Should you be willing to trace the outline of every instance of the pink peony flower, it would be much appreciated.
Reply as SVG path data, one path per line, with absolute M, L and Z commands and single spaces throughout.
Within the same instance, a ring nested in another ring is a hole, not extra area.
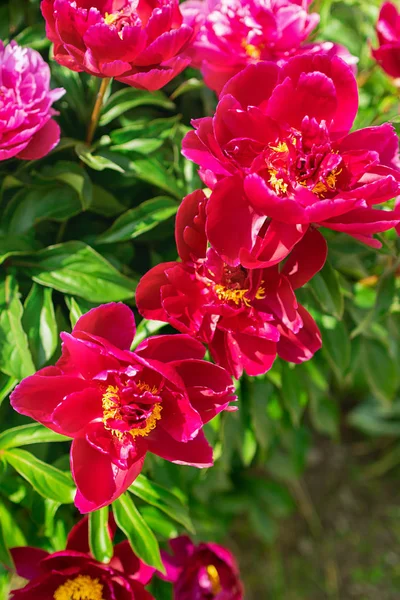
M 253 260 L 260 259 L 260 266 L 268 266 L 279 242 L 281 260 L 287 254 L 312 223 L 346 233 L 374 247 L 381 247 L 372 234 L 387 230 L 397 225 L 400 216 L 391 210 L 381 210 L 375 207 L 396 196 L 400 190 L 400 174 L 398 168 L 398 140 L 392 125 L 386 124 L 349 133 L 358 108 L 357 84 L 349 66 L 339 58 L 316 55 L 294 57 L 282 68 L 268 61 L 250 65 L 225 86 L 214 116 L 194 120 L 195 131 L 189 132 L 183 142 L 183 155 L 200 165 L 200 174 L 205 183 L 213 189 L 207 208 L 207 235 L 212 246 L 229 265 L 256 266 Z
M 23 48 L 13 41 L 6 46 L 0 41 L 0 161 L 14 157 L 29 160 L 33 160 L 41 158 L 47 154 L 58 144 L 60 137 L 60 128 L 52 117 L 58 113 L 51 107 L 53 103 L 63 96 L 65 90 L 61 88 L 50 90 L 50 69 L 38 52 L 29 48 Z
M 77 488 L 75 504 L 82 513 L 88 512 L 111 503 L 129 487 L 140 472 L 146 452 L 150 451 L 172 462 L 206 468 L 213 464 L 212 451 L 202 431 L 203 424 L 228 407 L 229 402 L 234 399 L 231 379 L 224 369 L 202 360 L 206 350 L 200 343 L 185 335 L 169 335 L 150 338 L 141 343 L 133 353 L 129 349 L 135 333 L 134 317 L 130 309 L 122 304 L 111 303 L 93 309 L 79 319 L 71 333 L 62 333 L 62 355 L 54 367 L 47 367 L 22 381 L 12 394 L 11 403 L 14 409 L 42 423 L 53 430 L 73 438 L 71 453 L 71 469 Z
M 319 15 L 315 13 L 309 14 L 308 10 L 312 0 L 241 0 L 187 0 L 181 7 L 186 24 L 202 25 L 190 49 L 193 67 L 201 69 L 206 85 L 219 94 L 227 81 L 250 64 L 263 60 L 272 61 L 282 65 L 293 55 L 304 53 L 328 52 L 342 54 L 352 65 L 357 60 L 343 47 L 329 42 L 304 44 L 306 39 L 319 23 Z
M 54 44 L 54 57 L 62 65 L 76 71 L 85 71 L 90 74 L 101 77 L 113 77 L 133 87 L 149 90 L 157 90 L 164 86 L 182 71 L 191 60 L 182 54 L 191 40 L 193 33 L 192 27 L 182 23 L 178 0 L 94 0 L 42 0 L 41 7 L 46 23 L 47 36 Z
M 171 555 L 163 551 L 163 561 L 167 571 L 166 579 L 174 584 L 174 600 L 242 600 L 245 596 L 237 565 L 234 557 L 227 549 L 214 543 L 201 543 L 196 546 L 187 536 L 182 536 L 169 541 L 173 554 Z
M 245 268 L 240 263 L 230 266 L 211 248 L 207 248 L 205 229 L 206 198 L 200 190 L 185 198 L 177 214 L 176 227 L 176 239 L 181 262 L 164 263 L 156 266 L 143 276 L 137 288 L 136 299 L 139 312 L 147 318 L 169 322 L 175 328 L 208 344 L 213 359 L 238 379 L 244 370 L 250 375 L 261 375 L 270 369 L 278 353 L 285 360 L 296 363 L 310 359 L 321 346 L 321 337 L 318 328 L 309 313 L 297 302 L 294 290 L 305 284 L 324 264 L 327 251 L 325 240 L 316 230 L 310 230 L 297 245 L 283 268 L 273 267 L 262 269 Z M 236 231 L 230 228 L 227 224 L 231 237 L 236 238 Z M 231 214 L 235 214 L 235 206 L 231 205 Z
M 91 556 L 88 544 L 88 522 L 86 517 L 72 529 L 68 537 L 66 550 L 51 554 L 41 549 L 30 547 L 16 547 L 11 550 L 17 573 L 21 577 L 30 581 L 22 588 L 10 593 L 12 600 L 64 600 L 75 599 L 100 600 L 104 599 L 133 600 L 155 600 L 143 587 L 152 579 L 154 569 L 146 565 L 134 555 L 128 541 L 117 544 L 114 548 L 114 554 L 109 564 L 100 563 Z
M 390 2 L 386 2 L 382 5 L 376 29 L 379 45 L 378 49 L 372 49 L 373 56 L 387 74 L 395 78 L 400 78 L 400 15 L 395 5 Z

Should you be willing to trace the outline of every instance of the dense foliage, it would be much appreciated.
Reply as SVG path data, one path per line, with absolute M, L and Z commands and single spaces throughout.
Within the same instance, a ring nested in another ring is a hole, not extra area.
M 30 134 L 9 133 L 13 98 L 0 116 L 0 264 L 0 598 L 7 598 L 9 589 L 20 587 L 25 564 L 38 566 L 48 555 L 18 556 L 14 548 L 29 546 L 65 556 L 48 559 L 70 567 L 68 551 L 80 551 L 74 573 L 89 563 L 95 577 L 105 577 L 110 595 L 132 585 L 136 599 L 170 599 L 172 586 L 164 580 L 166 567 L 178 598 L 199 583 L 205 568 L 211 597 L 217 597 L 225 584 L 232 594 L 225 600 L 240 600 L 242 592 L 234 559 L 219 543 L 241 556 L 241 545 L 254 538 L 268 547 L 302 496 L 301 482 L 311 451 L 320 435 L 339 442 L 344 430 L 388 440 L 388 464 L 395 464 L 399 453 L 400 265 L 395 200 L 399 187 L 396 137 L 389 124 L 383 129 L 386 146 L 367 149 L 381 154 L 370 193 L 374 203 L 386 202 L 377 227 L 369 212 L 355 228 L 349 217 L 287 204 L 280 234 L 290 239 L 287 252 L 274 261 L 267 243 L 257 255 L 242 233 L 259 207 L 259 228 L 282 210 L 280 201 L 297 181 L 284 182 L 272 168 L 287 150 L 294 165 L 299 142 L 280 129 L 281 147 L 263 144 L 271 155 L 267 177 L 264 163 L 241 180 L 240 169 L 247 168 L 248 150 L 229 154 L 233 139 L 206 137 L 213 153 L 219 143 L 221 163 L 196 146 L 207 118 L 217 113 L 222 123 L 233 106 L 214 92 L 247 64 L 226 64 L 222 37 L 216 41 L 212 23 L 203 28 L 189 58 L 183 53 L 200 24 L 193 16 L 182 25 L 175 13 L 134 38 L 136 54 L 121 34 L 100 48 L 87 35 L 84 50 L 74 42 L 74 61 L 57 38 L 61 26 L 52 22 L 49 41 L 38 0 L 10 0 L 0 5 L 0 36 L 5 48 L 33 48 L 48 62 L 52 77 L 28 52 L 29 68 L 21 74 L 3 47 L 1 100 L 10 74 L 18 73 L 18 95 L 28 95 L 23 119 Z M 399 99 L 393 55 L 399 46 L 379 36 L 380 50 L 373 54 L 389 74 L 379 67 L 370 50 L 378 45 L 375 29 L 381 1 L 316 0 L 310 10 L 320 15 L 320 21 L 303 19 L 297 42 L 302 51 L 327 52 L 328 67 L 317 61 L 303 70 L 326 72 L 346 101 L 322 117 L 333 122 L 322 141 L 333 155 L 361 152 L 360 137 L 346 136 L 356 115 L 352 131 L 388 123 L 399 128 Z M 55 417 L 53 411 L 71 383 L 73 370 L 86 365 L 85 385 L 72 391 L 91 395 L 106 361 L 116 380 L 107 380 L 108 413 L 102 417 L 108 431 L 121 441 L 127 426 L 113 404 L 117 380 L 153 370 L 151 384 L 129 383 L 140 401 L 155 389 L 177 404 L 164 410 L 167 433 L 156 427 L 157 412 L 130 444 L 118 447 L 119 469 L 131 469 L 133 483 L 108 463 L 90 473 L 90 447 L 80 451 L 71 477 L 69 458 L 71 436 L 90 419 L 77 401 Z M 271 312 L 267 343 L 262 304 L 248 316 L 221 313 L 218 301 L 231 301 L 235 310 L 245 295 L 227 295 L 222 265 L 235 262 L 259 273 L 243 283 L 259 303 L 270 301 L 271 289 L 286 287 L 284 299 Z M 244 111 L 254 101 L 241 98 L 241 90 L 256 89 L 260 81 L 296 79 L 278 52 L 263 56 L 263 45 L 246 30 L 246 51 L 252 60 L 273 60 L 279 64 L 259 63 L 227 90 Z M 13 395 L 12 409 L 8 397 L 20 381 L 61 359 L 61 331 L 65 351 L 56 371 L 47 371 L 52 405 L 39 384 L 33 404 L 22 384 Z M 279 125 L 284 117 L 299 122 L 295 82 L 285 98 L 262 100 Z M 100 313 L 108 346 L 96 338 L 99 330 L 83 315 L 100 305 L 122 302 L 133 310 L 137 328 L 135 339 L 132 311 Z M 161 52 L 149 42 L 174 26 L 174 47 L 161 70 L 153 66 Z M 322 199 L 340 184 L 339 158 L 330 168 L 330 185 L 308 190 Z M 73 503 L 77 484 L 81 492 L 76 504 L 82 512 L 94 511 L 82 525 L 87 545 L 70 533 L 81 517 Z M 72 592 L 46 574 L 45 591 L 63 600 Z M 343 79 L 329 71 L 334 51 L 345 56 Z M 93 498 L 91 490 L 106 481 L 110 469 L 118 486 Z M 211 65 L 198 62 L 199 52 L 213 42 L 217 62 Z M 168 540 L 189 534 L 198 546 L 183 537 L 175 542 L 175 562 L 167 558 Z M 159 334 L 171 334 L 162 350 L 146 339 Z M 353 159 L 352 181 L 370 166 Z M 205 259 L 205 214 L 207 210 L 207 236 L 216 252 Z M 26 91 L 38 71 L 40 83 L 36 96 Z M 115 583 L 113 570 L 122 564 L 125 584 Z M 243 341 L 249 327 L 260 328 L 249 344 Z M 52 1 L 44 0 L 46 19 L 52 20 Z M 103 100 L 97 122 L 92 119 L 97 99 Z M 348 213 L 355 203 L 346 180 Z M 211 285 L 216 286 L 217 301 L 206 299 Z M 356 67 L 359 109 L 351 76 Z M 255 346 L 263 357 L 261 368 L 253 358 Z M 186 238 L 181 231 L 195 223 L 194 234 Z M 101 345 L 102 368 L 92 357 Z M 303 226 L 301 237 L 294 233 L 293 223 Z M 182 547 L 193 563 L 188 566 L 182 558 Z M 236 32 L 237 21 L 230 15 L 229 27 Z M 237 412 L 228 403 L 238 394 Z M 154 578 L 144 590 L 155 569 L 164 573 Z M 188 334 L 197 339 L 183 349 Z M 290 256 L 279 272 L 274 265 Z M 178 395 L 175 377 L 184 382 Z M 308 225 L 312 222 L 322 226 L 321 233 Z

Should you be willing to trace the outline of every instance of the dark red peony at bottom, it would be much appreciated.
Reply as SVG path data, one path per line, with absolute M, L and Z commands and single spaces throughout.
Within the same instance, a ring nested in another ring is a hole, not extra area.
M 153 596 L 143 587 L 150 581 L 155 570 L 142 563 L 133 553 L 127 540 L 114 546 L 114 554 L 109 564 L 100 563 L 91 556 L 88 544 L 88 532 L 87 519 L 84 519 L 70 531 L 66 550 L 50 554 L 41 549 L 29 547 L 19 547 L 11 550 L 17 573 L 21 577 L 29 581 L 24 587 L 12 592 L 11 600 L 154 600 Z
M 139 312 L 146 318 L 167 321 L 175 328 L 208 344 L 213 359 L 237 378 L 245 371 L 250 375 L 261 375 L 270 369 L 277 355 L 290 362 L 300 363 L 311 358 L 321 346 L 321 337 L 318 328 L 310 314 L 297 302 L 294 290 L 305 284 L 324 265 L 327 251 L 326 242 L 318 231 L 310 229 L 296 246 L 284 265 L 274 265 L 268 268 L 246 268 L 240 263 L 228 264 L 211 248 L 207 248 L 207 238 L 205 233 L 207 200 L 203 192 L 197 191 L 184 199 L 178 212 L 176 223 L 176 236 L 178 251 L 183 262 L 164 263 L 156 266 L 143 276 L 137 288 L 136 299 Z M 233 239 L 237 233 L 231 232 Z
M 78 489 L 74 503 L 82 513 L 88 512 L 109 504 L 117 498 L 130 486 L 141 470 L 146 452 L 150 451 L 171 462 L 199 467 L 208 467 L 213 465 L 213 452 L 202 431 L 203 425 L 228 406 L 234 398 L 231 378 L 224 369 L 203 360 L 205 349 L 200 343 L 185 335 L 156 336 L 143 341 L 133 353 L 129 350 L 136 332 L 133 312 L 123 304 L 110 303 L 93 309 L 80 318 L 71 333 L 62 333 L 62 355 L 55 366 L 47 367 L 22 381 L 11 395 L 11 404 L 16 411 L 29 416 L 55 431 L 73 438 L 71 453 L 71 470 Z
M 239 571 L 235 559 L 228 550 L 214 543 L 201 543 L 197 546 L 185 535 L 169 541 L 173 555 L 163 552 L 163 560 L 167 573 L 166 579 L 174 584 L 174 600 L 242 600 L 244 596 L 243 586 L 239 577 Z

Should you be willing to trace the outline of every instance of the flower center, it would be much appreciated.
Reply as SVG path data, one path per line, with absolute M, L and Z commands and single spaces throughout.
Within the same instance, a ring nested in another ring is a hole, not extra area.
M 161 417 L 162 407 L 160 403 L 156 403 L 150 406 L 143 404 L 122 405 L 119 390 L 116 386 L 109 385 L 102 397 L 103 418 L 102 420 L 106 429 L 111 431 L 113 435 L 120 439 L 127 433 L 133 437 L 146 437 L 157 426 L 157 422 Z M 154 395 L 158 393 L 158 389 L 144 382 L 139 381 L 135 387 L 141 392 L 148 392 Z
M 218 595 L 222 590 L 222 588 L 219 575 L 217 570 L 215 566 L 210 564 L 206 568 L 207 574 L 209 578 L 209 580 L 211 584 L 211 589 L 214 596 Z
M 105 12 L 104 18 L 104 22 L 109 26 L 113 26 L 117 28 L 119 37 L 123 40 L 123 28 L 126 26 L 131 26 L 136 24 L 138 20 L 138 16 L 137 15 L 130 6 L 128 6 L 120 10 L 110 13 Z
M 242 47 L 245 51 L 248 56 L 256 60 L 260 60 L 262 50 L 264 49 L 264 44 L 260 44 L 257 46 L 253 44 L 249 43 L 248 43 L 246 38 L 245 37 L 242 41 Z
M 94 579 L 88 576 L 83 575 L 79 575 L 74 579 L 69 579 L 56 590 L 53 596 L 54 600 L 103 600 L 103 586 L 99 581 L 99 579 Z
M 247 307 L 251 307 L 251 299 L 247 298 L 246 295 L 249 291 L 249 289 L 229 289 L 228 287 L 218 284 L 214 286 L 214 290 L 219 300 L 225 302 L 232 301 L 238 306 L 243 303 Z M 255 297 L 257 299 L 261 299 L 265 298 L 266 294 L 264 286 L 260 286 L 257 290 Z
M 267 182 L 277 195 L 286 196 L 292 183 L 300 185 L 307 188 L 322 199 L 324 199 L 326 194 L 335 192 L 336 188 L 337 178 L 343 170 L 338 167 L 334 167 L 329 173 L 321 176 L 320 169 L 321 161 L 319 158 L 317 165 L 313 154 L 298 154 L 294 158 L 293 156 L 298 140 L 294 137 L 289 141 L 293 151 L 291 153 L 288 143 L 280 141 L 274 146 L 269 146 L 270 152 L 266 159 L 267 167 Z M 324 156 L 329 156 L 329 152 L 324 154 Z

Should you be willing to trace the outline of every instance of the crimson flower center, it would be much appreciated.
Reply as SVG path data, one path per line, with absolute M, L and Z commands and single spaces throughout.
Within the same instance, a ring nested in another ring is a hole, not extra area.
M 157 426 L 157 422 L 161 417 L 162 406 L 160 402 L 141 402 L 140 398 L 134 402 L 126 403 L 121 396 L 121 390 L 116 386 L 108 385 L 102 397 L 103 419 L 102 419 L 105 429 L 109 430 L 116 438 L 121 439 L 127 434 L 133 437 L 146 437 Z M 151 386 L 144 382 L 140 381 L 136 383 L 136 390 L 140 393 L 146 392 L 156 397 L 159 390 L 155 386 Z
M 231 267 L 225 264 L 223 268 L 223 273 L 221 281 L 218 283 L 214 283 L 213 289 L 219 300 L 225 302 L 233 302 L 236 306 L 244 305 L 247 307 L 251 307 L 251 300 L 248 296 L 249 291 L 248 274 L 247 270 L 241 266 L 235 267 Z M 264 285 L 260 285 L 257 290 L 255 296 L 256 299 L 264 299 L 266 294 Z M 263 280 L 260 284 L 264 284 Z
M 79 575 L 73 579 L 68 579 L 65 583 L 58 587 L 53 596 L 54 600 L 104 600 L 103 595 L 103 586 L 96 577 L 95 579 L 85 575 Z
M 133 8 L 129 6 L 125 8 L 111 13 L 105 13 L 104 20 L 107 25 L 116 27 L 119 33 L 120 38 L 122 39 L 123 33 L 123 28 L 126 26 L 133 26 L 138 24 L 138 16 L 136 12 Z
M 337 178 L 343 170 L 337 166 L 327 170 L 322 168 L 323 160 L 336 155 L 331 149 L 322 153 L 320 149 L 315 150 L 315 155 L 304 153 L 296 149 L 302 144 L 295 136 L 286 142 L 279 141 L 276 146 L 270 146 L 266 159 L 267 169 L 267 182 L 277 195 L 286 196 L 293 186 L 297 184 L 303 186 L 322 199 L 328 194 L 336 191 Z

